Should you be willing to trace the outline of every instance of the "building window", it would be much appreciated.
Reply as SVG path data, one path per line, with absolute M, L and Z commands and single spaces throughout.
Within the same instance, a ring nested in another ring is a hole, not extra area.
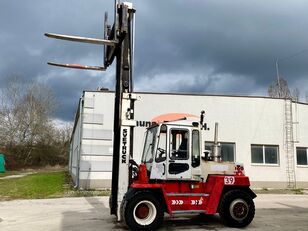
M 220 142 L 221 152 L 221 157 L 222 161 L 226 161 L 233 162 L 235 161 L 235 143 Z M 212 155 L 213 151 L 213 147 L 214 143 L 212 142 L 206 142 L 205 145 L 205 150 L 208 156 L 208 157 Z
M 296 149 L 297 161 L 297 165 L 308 165 L 308 148 L 298 147 Z
M 254 164 L 278 164 L 279 162 L 279 155 L 278 146 L 276 145 L 251 145 L 251 162 Z

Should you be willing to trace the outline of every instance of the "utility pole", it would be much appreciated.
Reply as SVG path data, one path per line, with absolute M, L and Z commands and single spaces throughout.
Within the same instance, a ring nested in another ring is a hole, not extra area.
M 276 59 L 276 72 L 277 78 L 278 92 L 278 97 L 281 98 L 281 91 L 280 93 L 281 89 L 280 82 L 279 70 L 279 66 L 278 59 Z
M 287 56 L 280 58 L 276 58 L 275 62 L 276 74 L 278 86 L 278 95 L 280 99 L 282 96 L 280 91 L 281 91 L 280 73 L 279 68 L 279 62 L 289 59 L 291 59 L 300 55 L 304 53 L 308 52 L 308 49 L 304 49 L 302 50 Z

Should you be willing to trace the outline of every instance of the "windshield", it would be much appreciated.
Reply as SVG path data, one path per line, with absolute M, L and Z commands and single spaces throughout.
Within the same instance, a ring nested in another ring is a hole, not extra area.
M 149 163 L 153 161 L 154 152 L 155 138 L 158 130 L 158 126 L 150 128 L 147 131 L 146 136 L 143 153 L 142 160 L 143 163 Z

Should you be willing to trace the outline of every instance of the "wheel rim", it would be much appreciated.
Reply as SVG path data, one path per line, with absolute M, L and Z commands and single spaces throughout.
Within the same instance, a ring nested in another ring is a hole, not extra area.
M 151 224 L 155 219 L 156 217 L 157 211 L 155 206 L 152 202 L 147 200 L 142 200 L 144 201 L 140 201 L 134 208 L 133 214 L 135 220 L 138 224 L 143 226 Z
M 249 209 L 247 202 L 242 199 L 237 199 L 233 201 L 230 206 L 230 212 L 231 216 L 234 220 L 241 221 L 245 219 L 248 215 Z

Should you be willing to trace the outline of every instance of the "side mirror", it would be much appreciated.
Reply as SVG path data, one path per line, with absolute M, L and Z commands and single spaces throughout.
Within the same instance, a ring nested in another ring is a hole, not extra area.
M 211 155 L 211 151 L 210 150 L 206 150 L 201 154 L 201 158 L 205 161 L 211 161 L 212 160 Z
M 208 160 L 208 157 L 210 153 L 208 152 L 210 151 L 203 151 L 205 152 L 201 153 L 201 158 L 206 161 Z

